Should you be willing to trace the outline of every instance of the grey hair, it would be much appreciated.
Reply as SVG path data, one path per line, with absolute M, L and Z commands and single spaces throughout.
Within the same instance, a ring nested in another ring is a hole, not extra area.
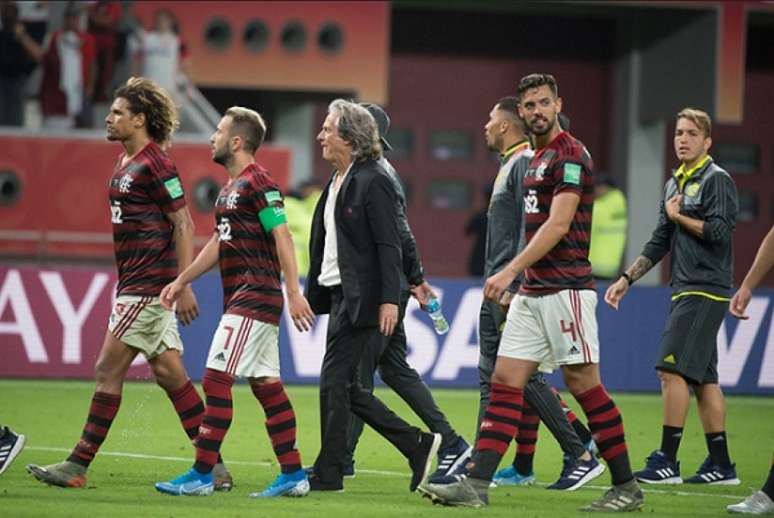
M 353 102 L 342 99 L 336 99 L 328 106 L 328 113 L 335 116 L 335 123 L 340 137 L 351 145 L 353 158 L 357 160 L 362 158 L 379 159 L 382 155 L 383 150 L 379 138 L 377 126 L 375 120 L 368 110 Z

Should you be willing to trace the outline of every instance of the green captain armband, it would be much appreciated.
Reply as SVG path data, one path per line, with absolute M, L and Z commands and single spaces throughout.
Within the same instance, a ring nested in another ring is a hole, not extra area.
M 258 214 L 260 222 L 267 233 L 271 233 L 274 228 L 282 224 L 286 223 L 286 217 L 284 207 L 279 206 L 271 207 L 272 206 L 262 209 Z

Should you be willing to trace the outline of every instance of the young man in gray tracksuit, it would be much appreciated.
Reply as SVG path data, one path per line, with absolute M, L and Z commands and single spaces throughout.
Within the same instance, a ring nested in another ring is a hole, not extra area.
M 725 402 L 718 382 L 716 337 L 727 310 L 733 275 L 733 233 L 738 210 L 736 186 L 730 175 L 715 163 L 708 154 L 711 143 L 711 120 L 705 112 L 687 107 L 678 113 L 674 138 L 675 153 L 682 164 L 666 183 L 657 227 L 638 258 L 607 291 L 604 299 L 615 310 L 629 287 L 671 251 L 671 270 L 672 302 L 669 317 L 663 334 L 656 367 L 661 382 L 664 411 L 661 447 L 649 456 L 645 468 L 634 475 L 644 483 L 682 484 L 677 454 L 690 402 L 689 385 L 697 396 L 699 414 L 705 434 L 709 455 L 693 477 L 686 479 L 685 483 L 736 485 L 740 483 L 729 457 L 725 427 Z

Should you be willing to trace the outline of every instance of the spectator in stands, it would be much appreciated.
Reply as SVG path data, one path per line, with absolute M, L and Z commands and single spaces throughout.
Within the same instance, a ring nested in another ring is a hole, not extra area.
M 0 125 L 23 126 L 24 122 L 25 88 L 29 77 L 36 67 L 41 58 L 42 52 L 41 46 L 43 35 L 31 35 L 26 26 L 19 18 L 19 12 L 15 1 L 0 1 Z
M 48 47 L 43 57 L 43 74 L 40 91 L 41 108 L 44 127 L 65 129 L 76 127 L 76 118 L 81 116 L 93 95 L 96 72 L 95 58 L 96 48 L 94 37 L 82 30 L 82 11 L 75 2 L 69 2 L 65 11 L 62 31 L 54 31 L 49 41 Z
M 591 232 L 590 258 L 593 274 L 597 279 L 608 280 L 613 280 L 618 278 L 625 248 L 627 232 L 627 203 L 624 193 L 618 188 L 614 179 L 608 176 L 601 175 L 596 179 L 594 189 L 594 203 Z
M 139 28 L 131 38 L 129 43 L 130 53 L 132 57 L 132 74 L 142 76 L 153 80 L 160 86 L 166 89 L 175 99 L 184 69 L 186 56 L 185 46 L 180 42 L 178 24 L 172 12 L 164 9 L 155 12 L 152 29 L 148 31 Z
M 94 37 L 96 45 L 96 67 L 97 71 L 94 94 L 94 102 L 107 102 L 111 97 L 110 86 L 113 76 L 119 37 L 118 27 L 122 14 L 121 4 L 116 0 L 99 0 L 90 8 L 89 17 L 88 32 Z

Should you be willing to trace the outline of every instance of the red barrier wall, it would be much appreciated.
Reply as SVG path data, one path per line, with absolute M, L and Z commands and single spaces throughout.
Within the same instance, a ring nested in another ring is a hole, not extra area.
M 20 255 L 41 257 L 52 256 L 108 259 L 112 257 L 112 233 L 109 221 L 108 194 L 108 180 L 116 160 L 122 149 L 120 145 L 96 139 L 0 136 L 0 170 L 13 170 L 21 180 L 22 197 L 10 206 L 0 206 L 0 254 Z M 209 176 L 220 186 L 226 179 L 226 171 L 211 160 L 209 144 L 175 143 L 169 153 L 175 162 L 186 190 L 186 198 L 196 226 L 196 234 L 200 242 L 210 237 L 214 225 L 211 212 L 198 209 L 192 202 L 192 190 L 198 180 Z M 264 146 L 258 153 L 257 158 L 272 174 L 283 189 L 287 186 L 291 153 L 287 149 Z

